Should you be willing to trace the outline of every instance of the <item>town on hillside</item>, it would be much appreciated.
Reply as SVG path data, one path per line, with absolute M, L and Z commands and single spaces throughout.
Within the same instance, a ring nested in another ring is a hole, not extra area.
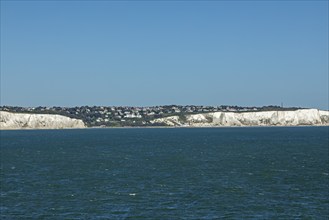
M 245 107 L 224 105 L 218 106 L 204 106 L 188 105 L 184 106 L 180 105 L 166 105 L 162 106 L 142 107 L 116 106 L 91 106 L 69 107 L 28 107 L 6 106 L 0 106 L 0 111 L 6 111 L 16 113 L 52 114 L 57 114 L 83 120 L 88 127 L 112 127 L 119 126 L 117 127 L 128 126 L 161 126 L 161 124 L 150 123 L 153 119 L 176 115 L 179 116 L 183 116 L 189 114 L 207 113 L 220 111 L 225 112 L 244 112 L 267 111 L 277 111 L 296 110 L 302 108 L 294 107 L 284 108 L 281 106 L 274 106 L 274 105 L 259 107 Z

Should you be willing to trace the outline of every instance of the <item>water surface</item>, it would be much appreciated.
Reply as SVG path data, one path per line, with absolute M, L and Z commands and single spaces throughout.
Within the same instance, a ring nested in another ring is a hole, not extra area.
M 239 128 L 117 129 L 47 130 L 1 131 L 1 194 L 0 203 L 1 219 L 222 219 L 329 219 L 328 127 L 275 127 L 273 128 Z

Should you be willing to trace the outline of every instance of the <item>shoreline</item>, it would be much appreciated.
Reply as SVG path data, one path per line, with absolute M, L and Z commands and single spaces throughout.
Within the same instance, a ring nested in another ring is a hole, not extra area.
M 288 127 L 286 128 L 293 127 L 329 127 L 329 124 L 325 125 L 265 125 L 245 126 L 146 126 L 144 127 L 138 126 L 114 127 L 94 127 L 74 128 L 8 128 L 4 129 L 0 128 L 0 132 L 3 131 L 20 131 L 41 130 L 79 130 L 92 129 L 90 130 L 96 129 L 94 130 L 101 129 L 182 129 L 186 128 L 190 129 L 207 128 L 275 128 L 273 127 L 283 128 Z
M 97 123 L 96 127 L 94 123 L 85 122 L 81 119 L 70 118 L 70 117 L 59 115 L 47 115 L 11 113 L 0 111 L 0 130 L 50 130 L 55 129 L 59 130 L 70 129 L 101 129 L 146 128 L 220 128 L 243 127 L 287 127 L 320 126 L 329 126 L 329 111 L 322 111 L 315 109 L 302 109 L 302 110 L 278 112 L 279 111 L 268 111 L 253 113 L 227 113 L 219 112 L 203 114 L 179 116 L 178 115 L 174 116 L 158 118 L 153 120 L 145 121 L 148 123 Z

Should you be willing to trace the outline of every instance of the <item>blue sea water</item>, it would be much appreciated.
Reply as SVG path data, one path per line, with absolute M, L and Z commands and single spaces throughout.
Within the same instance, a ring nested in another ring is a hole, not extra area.
M 329 219 L 329 160 L 328 155 L 329 127 L 268 127 L 266 128 L 211 128 L 109 129 L 1 131 L 1 190 L 0 205 L 1 219 Z

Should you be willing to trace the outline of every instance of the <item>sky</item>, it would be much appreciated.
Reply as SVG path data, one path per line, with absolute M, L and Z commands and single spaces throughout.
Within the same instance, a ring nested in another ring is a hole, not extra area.
M 181 105 L 227 105 L 250 106 L 279 105 L 311 108 L 328 109 L 328 1 L 141 1 L 1 1 L 1 105 L 26 106 L 81 106 L 85 105 L 114 106 L 148 106 L 176 104 Z

